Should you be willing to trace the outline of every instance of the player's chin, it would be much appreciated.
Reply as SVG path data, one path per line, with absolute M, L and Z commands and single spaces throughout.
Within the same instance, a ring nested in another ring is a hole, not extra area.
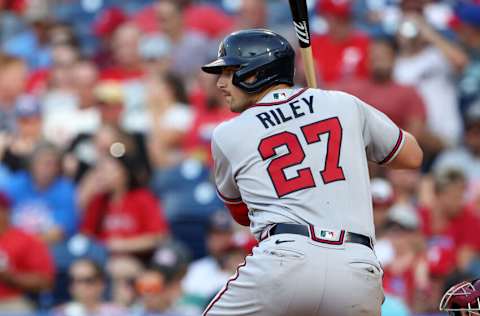
M 238 112 L 238 105 L 235 103 L 233 98 L 230 95 L 225 97 L 226 102 L 232 112 Z

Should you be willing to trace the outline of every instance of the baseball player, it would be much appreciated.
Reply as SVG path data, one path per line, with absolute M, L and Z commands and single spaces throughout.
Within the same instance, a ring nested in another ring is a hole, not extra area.
M 221 42 L 216 60 L 202 67 L 205 72 L 218 75 L 217 85 L 224 95 L 231 110 L 242 114 L 219 125 L 213 133 L 212 149 L 215 166 L 215 180 L 219 194 L 238 223 L 249 226 L 260 243 L 205 310 L 204 315 L 211 316 L 256 315 L 266 316 L 295 315 L 301 316 L 318 315 L 380 315 L 380 307 L 383 299 L 382 270 L 373 250 L 374 230 L 367 160 L 394 168 L 417 168 L 422 162 L 422 152 L 413 136 L 397 127 L 387 116 L 353 96 L 342 92 L 293 87 L 295 52 L 282 36 L 268 30 L 254 29 L 232 33 Z

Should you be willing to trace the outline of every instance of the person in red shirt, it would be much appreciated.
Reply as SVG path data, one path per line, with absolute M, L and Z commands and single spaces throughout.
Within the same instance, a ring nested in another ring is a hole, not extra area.
M 176 0 L 182 10 L 182 18 L 184 26 L 187 30 L 194 31 L 201 33 L 209 38 L 215 39 L 231 32 L 234 24 L 231 17 L 222 10 L 211 4 L 194 2 L 190 0 Z M 157 2 L 133 14 L 131 21 L 137 25 L 143 32 L 150 33 L 162 31 L 161 23 L 157 20 L 158 2 Z
M 125 154 L 125 146 L 121 143 L 114 143 L 110 148 L 111 156 L 103 158 L 97 165 L 102 174 L 103 183 L 97 184 L 104 189 L 99 193 L 93 196 L 87 204 L 81 228 L 82 232 L 103 241 L 109 250 L 115 254 L 128 254 L 137 255 L 143 258 L 148 257 L 158 244 L 168 233 L 167 223 L 164 218 L 162 209 L 151 191 L 142 186 L 145 173 L 138 160 L 131 156 Z
M 425 105 L 420 97 L 414 87 L 398 84 L 392 78 L 393 67 L 397 53 L 394 41 L 387 38 L 378 38 L 371 42 L 369 49 L 369 66 L 368 78 L 360 79 L 354 78 L 333 84 L 329 87 L 350 93 L 356 96 L 366 102 L 371 104 L 384 113 L 401 128 L 418 135 L 420 130 L 424 128 L 426 116 Z
M 476 254 L 480 249 L 480 220 L 470 207 L 464 203 L 464 198 L 466 187 L 466 183 L 465 176 L 459 171 L 452 169 L 447 169 L 440 173 L 436 176 L 434 185 L 435 189 L 435 198 L 433 202 L 420 208 L 420 214 L 422 221 L 422 231 L 429 241 L 429 260 L 432 273 L 436 275 L 447 275 L 455 269 L 462 271 L 467 271 L 475 258 Z
M 0 193 L 0 310 L 3 313 L 24 313 L 33 312 L 33 304 L 23 295 L 29 293 L 38 293 L 51 287 L 54 275 L 54 266 L 52 258 L 45 243 L 35 236 L 26 233 L 10 225 L 10 202 L 4 193 Z
M 210 38 L 215 39 L 230 33 L 233 28 L 233 22 L 231 17 L 223 11 L 210 4 L 204 3 L 191 3 L 194 1 L 188 0 L 183 0 L 184 4 L 183 9 L 183 20 L 186 28 L 200 32 Z
M 139 29 L 134 25 L 130 23 L 125 23 L 121 25 L 114 31 L 110 48 L 111 50 L 113 64 L 109 67 L 103 69 L 100 74 L 100 80 L 114 80 L 123 82 L 142 78 L 144 74 L 142 66 L 142 60 L 138 49 L 141 33 Z
M 393 79 L 393 71 L 396 58 L 398 54 L 396 45 L 394 40 L 386 37 L 373 40 L 369 45 L 368 68 L 368 78 L 351 78 L 332 85 L 329 87 L 350 93 L 371 104 L 384 113 L 401 128 L 411 133 L 417 138 L 425 153 L 425 156 L 431 157 L 443 148 L 443 141 L 428 130 L 426 123 L 426 110 L 425 105 L 415 87 L 396 83 Z
M 197 82 L 198 86 L 193 89 L 189 96 L 190 102 L 195 112 L 191 127 L 185 138 L 184 147 L 186 152 L 203 161 L 213 164 L 211 153 L 211 139 L 214 128 L 222 122 L 232 118 L 237 115 L 229 110 L 224 103 L 223 97 L 220 90 L 216 88 L 216 77 L 206 75 L 200 72 Z
M 328 25 L 328 31 L 324 34 L 313 34 L 311 39 L 314 59 L 322 82 L 328 84 L 340 81 L 346 78 L 354 77 L 367 78 L 367 60 L 369 41 L 368 36 L 357 31 L 353 27 L 352 22 L 351 1 L 347 0 L 320 0 L 318 7 L 318 13 L 324 17 Z

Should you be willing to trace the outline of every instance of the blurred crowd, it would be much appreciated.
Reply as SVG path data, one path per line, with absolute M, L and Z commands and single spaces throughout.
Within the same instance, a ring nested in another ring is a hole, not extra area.
M 235 224 L 217 196 L 211 173 L 210 137 L 216 125 L 232 117 L 216 87 L 215 77 L 201 73 L 200 66 L 216 57 L 219 40 L 236 29 L 269 27 L 296 44 L 287 0 L 76 0 L 0 0 L 0 315 L 133 316 L 198 316 L 256 243 L 247 230 Z M 385 302 L 382 309 L 385 316 L 436 315 L 441 294 L 454 282 L 480 276 L 480 1 L 386 0 L 308 0 L 316 72 L 321 88 L 347 91 L 385 112 L 394 122 L 417 137 L 426 155 L 422 169 L 417 171 L 394 171 L 370 166 L 376 235 L 376 253 L 384 268 Z M 298 58 L 296 80 L 299 86 L 305 85 L 302 63 Z

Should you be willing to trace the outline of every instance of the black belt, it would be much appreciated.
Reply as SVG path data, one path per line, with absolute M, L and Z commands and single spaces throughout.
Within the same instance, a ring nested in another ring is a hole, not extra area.
M 339 235 L 337 240 L 332 241 L 332 240 L 316 236 L 313 226 L 308 226 L 296 224 L 287 224 L 282 223 L 274 225 L 269 231 L 268 236 L 280 234 L 296 234 L 305 236 L 310 238 L 315 241 L 324 243 L 333 244 L 343 244 L 343 242 L 347 242 L 361 244 L 368 247 L 373 250 L 373 244 L 371 238 L 361 234 L 350 232 L 346 232 L 342 231 Z M 323 230 L 320 232 L 330 232 L 327 230 Z

